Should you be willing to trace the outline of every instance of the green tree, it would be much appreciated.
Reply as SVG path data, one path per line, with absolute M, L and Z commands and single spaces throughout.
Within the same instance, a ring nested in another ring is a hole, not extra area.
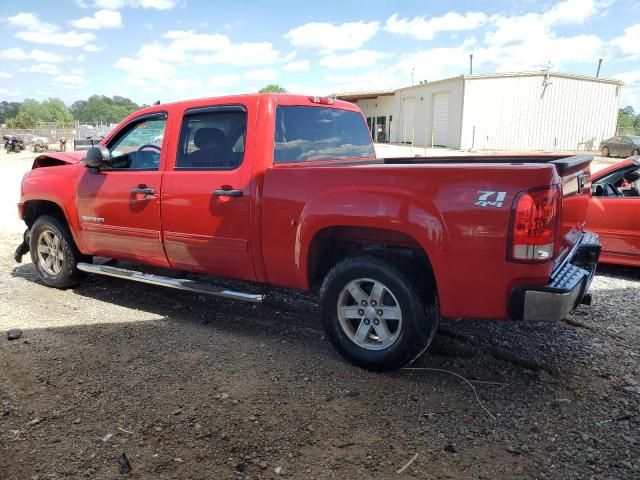
M 18 113 L 15 118 L 11 119 L 8 123 L 9 126 L 13 128 L 34 128 L 41 120 L 41 111 L 40 104 L 37 100 L 31 99 L 27 99 L 22 102 Z
M 2 101 L 0 104 L 0 123 L 6 123 L 9 119 L 13 119 L 18 115 L 21 104 L 18 102 L 12 102 Z
M 277 84 L 269 84 L 264 87 L 260 89 L 258 93 L 287 93 L 287 90 L 283 87 Z
M 618 120 L 617 124 L 618 128 L 634 128 L 634 123 L 638 122 L 640 115 L 636 117 L 634 110 L 631 106 L 624 107 L 626 108 L 619 109 L 618 116 Z
M 40 120 L 46 122 L 69 123 L 73 122 L 73 116 L 62 100 L 55 98 L 50 98 L 40 104 Z
M 73 103 L 71 107 L 71 111 L 75 119 L 81 122 L 92 122 L 115 123 L 119 122 L 129 114 L 141 108 L 128 98 L 117 96 L 111 98 L 101 95 L 94 95 L 85 100 L 80 100 Z

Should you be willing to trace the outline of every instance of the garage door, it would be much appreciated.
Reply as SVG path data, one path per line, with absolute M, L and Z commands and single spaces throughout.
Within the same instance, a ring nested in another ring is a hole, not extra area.
M 403 99 L 403 119 L 401 135 L 401 140 L 410 143 L 412 140 L 412 131 L 414 127 L 415 109 L 415 104 L 416 100 L 415 97 L 411 97 Z
M 448 146 L 448 131 L 450 93 L 443 93 L 433 95 L 433 116 L 432 123 L 434 144 L 441 146 Z

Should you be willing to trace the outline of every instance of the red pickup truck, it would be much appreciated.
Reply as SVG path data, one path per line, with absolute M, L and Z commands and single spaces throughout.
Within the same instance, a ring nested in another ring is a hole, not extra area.
M 364 117 L 354 104 L 322 97 L 257 94 L 195 100 L 148 107 L 129 116 L 98 146 L 85 151 L 40 155 L 23 179 L 18 213 L 29 228 L 16 252 L 17 262 L 28 250 L 40 278 L 46 285 L 63 289 L 75 285 L 88 272 L 259 303 L 264 296 L 222 289 L 203 281 L 136 271 L 92 262 L 94 256 L 181 271 L 319 292 L 323 327 L 333 345 L 353 363 L 375 370 L 397 369 L 412 361 L 429 347 L 440 317 L 530 320 L 559 320 L 590 296 L 586 295 L 600 252 L 597 236 L 583 230 L 590 196 L 590 157 L 516 156 L 377 159 Z

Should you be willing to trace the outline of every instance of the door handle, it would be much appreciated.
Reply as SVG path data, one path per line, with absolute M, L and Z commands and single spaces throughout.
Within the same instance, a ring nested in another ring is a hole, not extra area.
M 143 187 L 136 187 L 131 190 L 132 194 L 137 194 L 152 195 L 155 193 L 155 189 L 151 188 Z
M 213 195 L 221 197 L 241 197 L 243 196 L 243 192 L 242 190 L 232 189 L 217 189 L 213 191 Z

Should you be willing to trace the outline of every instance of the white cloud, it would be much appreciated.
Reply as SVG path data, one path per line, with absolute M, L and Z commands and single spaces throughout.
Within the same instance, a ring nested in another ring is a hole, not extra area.
M 624 34 L 611 40 L 611 44 L 619 49 L 623 54 L 633 58 L 640 57 L 640 22 L 624 29 Z
M 11 78 L 13 75 L 7 72 L 0 71 L 0 78 Z
M 171 50 L 186 52 L 191 51 L 217 51 L 228 47 L 231 42 L 227 36 L 219 34 L 202 34 L 191 31 L 169 31 L 163 37 L 172 40 L 168 47 Z
M 278 77 L 278 72 L 274 69 L 255 69 L 249 71 L 245 74 L 245 78 L 253 80 L 268 82 L 276 80 Z
M 419 16 L 412 19 L 399 18 L 399 14 L 395 13 L 386 20 L 385 30 L 391 33 L 410 37 L 421 40 L 431 40 L 438 32 L 449 31 L 458 31 L 471 30 L 480 26 L 486 22 L 488 18 L 487 15 L 481 12 L 468 12 L 465 14 L 460 14 L 456 12 L 448 12 L 442 16 L 427 18 L 423 16 Z
M 130 72 L 137 78 L 151 79 L 175 75 L 176 71 L 173 66 L 156 58 L 146 57 L 138 57 L 134 58 L 128 57 L 122 57 L 113 65 L 117 68 Z
M 119 28 L 122 26 L 122 17 L 119 11 L 113 10 L 107 10 L 106 9 L 95 12 L 93 16 L 86 16 L 70 22 L 74 27 L 82 29 L 91 29 L 95 30 Z
M 310 68 L 310 64 L 309 60 L 299 60 L 288 63 L 283 66 L 283 70 L 289 72 L 308 71 Z
M 178 4 L 180 0 L 94 0 L 92 6 L 96 8 L 110 9 L 114 10 L 126 7 L 147 9 L 166 10 L 175 8 Z
M 21 68 L 20 71 L 22 72 L 39 73 L 51 75 L 58 75 L 61 73 L 59 68 L 56 65 L 47 63 L 38 63 L 40 64 L 35 64 L 28 67 Z
M 216 63 L 224 63 L 236 66 L 246 66 L 271 64 L 279 59 L 279 52 L 275 50 L 270 42 L 243 42 L 238 44 L 232 44 L 217 53 L 210 55 L 195 55 L 192 60 L 195 64 L 204 65 Z
M 43 21 L 36 14 L 28 12 L 21 12 L 14 16 L 4 19 L 4 22 L 19 30 L 15 35 L 15 37 L 25 41 L 42 44 L 48 44 L 67 47 L 81 47 L 88 43 L 96 37 L 93 33 L 86 32 L 82 33 L 74 31 L 62 31 L 59 26 Z
M 640 70 L 625 72 L 615 75 L 616 79 L 622 80 L 625 84 L 622 89 L 620 104 L 621 107 L 631 105 L 635 107 L 636 109 L 640 107 Z
M 31 52 L 27 52 L 20 48 L 9 48 L 11 49 L 0 50 L 0 58 L 15 60 L 32 60 L 40 62 L 53 63 L 59 63 L 64 61 L 64 57 L 52 53 L 37 49 L 31 50 Z
M 83 50 L 91 53 L 103 51 L 102 50 L 104 49 L 101 47 L 99 47 L 93 44 L 88 44 L 83 47 Z
M 16 38 L 30 42 L 42 44 L 48 44 L 67 47 L 82 47 L 96 37 L 91 33 L 79 33 L 74 31 L 70 31 L 62 33 L 59 32 L 47 33 L 32 31 L 22 31 L 15 34 Z
M 88 82 L 84 76 L 81 75 L 66 74 L 60 75 L 54 78 L 54 81 L 68 86 L 80 86 L 88 84 Z
M 376 34 L 379 29 L 379 22 L 375 21 L 369 22 L 349 22 L 341 24 L 336 24 L 321 22 L 316 22 L 308 23 L 292 29 L 287 32 L 284 36 L 294 47 L 314 49 L 326 52 L 338 50 L 354 50 L 359 48 Z
M 378 63 L 378 61 L 389 56 L 388 53 L 365 49 L 352 52 L 342 55 L 331 54 L 324 57 L 320 60 L 321 64 L 329 68 L 335 68 L 344 69 L 370 67 Z

